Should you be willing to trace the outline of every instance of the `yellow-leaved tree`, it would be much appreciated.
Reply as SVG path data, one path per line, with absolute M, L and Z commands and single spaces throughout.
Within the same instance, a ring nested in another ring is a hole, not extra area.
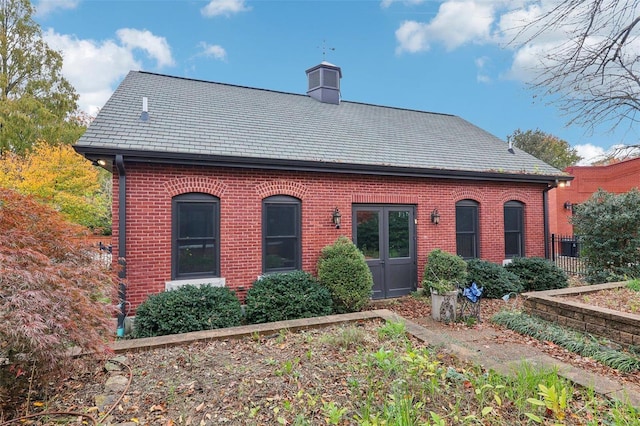
M 60 212 L 69 221 L 83 225 L 97 232 L 109 232 L 111 219 L 110 215 L 111 181 L 107 172 L 92 166 L 90 162 L 75 152 L 70 145 L 51 145 L 43 141 L 38 141 L 30 152 L 23 157 L 6 151 L 0 159 L 0 186 L 12 189 L 26 195 L 32 195 Z

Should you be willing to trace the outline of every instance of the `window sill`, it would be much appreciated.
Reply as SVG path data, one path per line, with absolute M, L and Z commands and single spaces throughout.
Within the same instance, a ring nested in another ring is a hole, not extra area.
M 186 285 L 192 285 L 198 287 L 205 285 L 210 285 L 214 287 L 225 287 L 225 277 L 212 277 L 210 278 L 188 279 L 173 280 L 165 282 L 165 291 L 174 290 Z

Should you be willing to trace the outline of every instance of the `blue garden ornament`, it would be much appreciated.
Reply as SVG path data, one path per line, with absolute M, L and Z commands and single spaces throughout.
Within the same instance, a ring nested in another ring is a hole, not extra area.
M 476 303 L 481 297 L 483 292 L 483 288 L 477 286 L 476 282 L 472 282 L 472 284 L 464 289 L 463 292 L 463 296 L 464 296 L 469 299 L 472 303 Z

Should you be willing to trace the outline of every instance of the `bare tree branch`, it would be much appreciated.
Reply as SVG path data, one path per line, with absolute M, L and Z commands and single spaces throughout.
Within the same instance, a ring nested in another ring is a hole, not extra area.
M 561 33 L 566 37 L 562 42 L 559 36 L 554 44 L 540 60 L 541 68 L 532 86 L 544 95 L 551 97 L 569 119 L 569 124 L 578 124 L 592 131 L 597 125 L 608 124 L 610 131 L 624 124 L 632 125 L 639 121 L 640 103 L 640 0 L 563 0 L 548 11 L 520 29 L 516 38 L 527 44 L 550 34 Z

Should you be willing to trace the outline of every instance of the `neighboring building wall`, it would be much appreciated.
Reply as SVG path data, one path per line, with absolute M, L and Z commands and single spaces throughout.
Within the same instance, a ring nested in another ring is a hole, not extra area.
M 575 177 L 569 186 L 559 187 L 550 191 L 550 232 L 562 235 L 573 235 L 573 227 L 570 222 L 572 214 L 570 209 L 565 209 L 565 203 L 578 204 L 587 200 L 599 189 L 614 193 L 625 193 L 632 189 L 640 187 L 640 157 L 614 164 L 603 166 L 575 166 L 566 168 L 565 172 Z
M 317 261 L 322 247 L 334 242 L 339 235 L 352 236 L 352 204 L 409 204 L 416 205 L 418 278 L 420 282 L 427 255 L 432 249 L 439 248 L 456 253 L 455 202 L 471 198 L 479 203 L 480 258 L 500 263 L 504 258 L 503 204 L 514 199 L 525 204 L 525 256 L 544 256 L 543 200 L 542 193 L 545 185 L 387 177 L 340 174 L 234 169 L 138 164 L 127 163 L 127 266 L 128 298 L 134 309 L 150 294 L 164 291 L 166 281 L 171 280 L 171 198 L 177 194 L 189 192 L 207 192 L 220 198 L 220 253 L 221 276 L 225 278 L 226 284 L 243 299 L 252 282 L 262 273 L 262 200 L 266 197 L 279 194 L 293 196 L 302 200 L 302 243 L 303 269 L 315 274 Z M 118 255 L 118 177 L 114 176 L 113 232 L 114 260 Z M 331 221 L 332 213 L 336 205 L 342 213 L 342 228 L 337 230 Z M 441 217 L 439 226 L 431 223 L 430 214 L 434 208 L 438 209 Z

